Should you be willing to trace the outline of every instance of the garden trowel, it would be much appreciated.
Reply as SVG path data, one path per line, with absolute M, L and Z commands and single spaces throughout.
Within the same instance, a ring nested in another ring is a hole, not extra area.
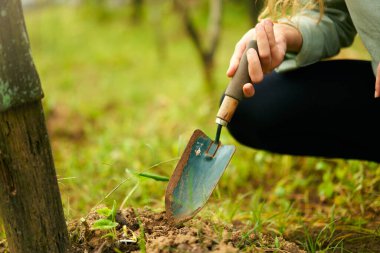
M 211 139 L 200 130 L 195 130 L 188 143 L 169 181 L 166 191 L 165 201 L 166 209 L 166 213 L 169 220 L 176 223 L 185 221 L 191 219 L 205 205 L 229 163 L 235 151 L 234 145 L 222 145 L 219 140 L 222 128 L 222 126 L 227 126 L 231 119 L 239 102 L 243 97 L 243 84 L 251 82 L 248 72 L 248 66 L 246 54 L 247 49 L 252 48 L 257 49 L 257 45 L 256 41 L 251 41 L 248 45 L 240 61 L 239 67 L 230 82 L 227 88 L 216 118 L 217 128 L 215 140 Z

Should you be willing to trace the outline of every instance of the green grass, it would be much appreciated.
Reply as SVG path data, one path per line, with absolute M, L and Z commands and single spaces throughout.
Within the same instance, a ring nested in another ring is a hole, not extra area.
M 90 14 L 93 10 L 61 6 L 32 10 L 25 13 L 34 58 L 45 93 L 44 102 L 66 218 L 71 219 L 82 217 L 120 183 L 127 180 L 105 200 L 109 207 L 114 199 L 120 204 L 128 196 L 126 205 L 141 206 L 147 205 L 156 209 L 163 209 L 166 183 L 143 178 L 139 178 L 139 186 L 129 195 L 136 185 L 136 180 L 126 169 L 170 177 L 176 162 L 193 130 L 199 127 L 211 136 L 215 132 L 214 120 L 219 97 L 228 81 L 225 72 L 235 43 L 249 27 L 249 20 L 240 13 L 244 10 L 230 4 L 225 10 L 224 25 L 220 46 L 217 52 L 215 77 L 217 85 L 214 96 L 205 92 L 200 65 L 195 50 L 181 28 L 180 22 L 168 6 L 163 6 L 162 32 L 166 46 L 158 48 L 152 10 L 146 10 L 146 16 L 141 24 L 134 24 L 127 18 L 128 10 L 115 11 L 114 16 L 99 19 Z M 379 165 L 367 162 L 285 156 L 249 149 L 238 144 L 225 131 L 222 135 L 222 142 L 237 144 L 237 151 L 230 165 L 201 216 L 223 222 L 241 221 L 251 227 L 250 233 L 266 232 L 284 236 L 311 249 L 330 247 L 329 242 L 340 242 L 336 237 L 356 231 L 379 238 L 378 216 L 380 209 L 380 172 Z M 349 53 L 363 56 L 362 47 L 358 41 Z M 331 225 L 335 226 L 334 233 L 328 233 L 328 240 L 321 241 L 323 231 L 330 231 Z

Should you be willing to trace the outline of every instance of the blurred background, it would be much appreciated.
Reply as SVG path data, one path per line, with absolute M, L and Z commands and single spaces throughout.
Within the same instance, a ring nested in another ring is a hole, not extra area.
M 197 127 L 212 137 L 215 131 L 214 120 L 220 97 L 228 82 L 226 72 L 235 44 L 246 31 L 254 26 L 262 2 L 253 0 L 23 0 L 25 18 L 32 48 L 32 53 L 45 93 L 43 102 L 66 216 L 69 221 L 84 216 L 101 200 L 108 205 L 115 199 L 119 205 L 139 207 L 147 206 L 158 211 L 164 210 L 164 195 L 166 183 L 136 176 L 136 172 L 149 172 L 169 178 L 191 134 Z M 236 154 L 206 208 L 201 212 L 201 216 L 227 223 L 239 221 L 260 232 L 273 232 L 307 244 L 307 239 L 333 222 L 341 226 L 340 231 L 358 231 L 366 236 L 379 234 L 380 218 L 380 172 L 378 164 L 359 161 L 285 156 L 249 149 L 236 143 L 226 130 L 222 135 L 222 142 L 237 144 Z M 353 46 L 342 51 L 337 58 L 351 58 L 370 59 L 358 38 Z M 335 229 L 329 229 L 323 239 L 338 236 Z

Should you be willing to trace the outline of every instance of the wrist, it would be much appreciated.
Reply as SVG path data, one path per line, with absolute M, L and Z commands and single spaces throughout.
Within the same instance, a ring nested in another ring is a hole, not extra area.
M 303 41 L 302 36 L 299 30 L 294 26 L 290 24 L 286 23 L 275 23 L 274 25 L 274 29 L 275 33 L 280 33 L 284 39 L 286 44 L 287 49 L 286 51 L 288 52 L 297 53 L 301 50 Z

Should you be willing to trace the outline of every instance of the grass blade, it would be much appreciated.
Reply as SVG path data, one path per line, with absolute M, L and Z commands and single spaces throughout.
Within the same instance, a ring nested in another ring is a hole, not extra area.
M 169 178 L 168 177 L 155 174 L 149 173 L 138 173 L 137 175 L 141 177 L 143 177 L 153 179 L 157 181 L 161 181 L 165 182 L 169 181 Z

